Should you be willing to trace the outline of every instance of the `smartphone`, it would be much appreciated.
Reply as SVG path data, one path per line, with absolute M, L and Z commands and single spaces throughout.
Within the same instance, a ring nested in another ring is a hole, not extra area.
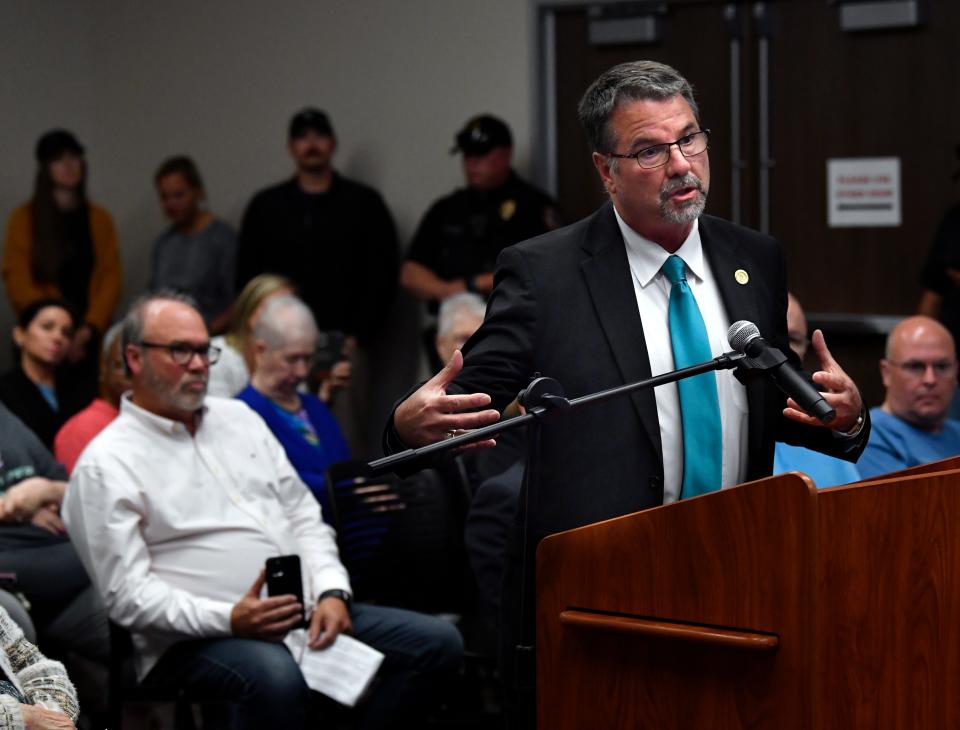
M 328 377 L 333 366 L 337 363 L 345 359 L 343 351 L 347 335 L 341 331 L 332 330 L 319 332 L 317 347 L 314 353 L 311 364 L 311 374 L 314 380 L 320 381 Z
M 267 559 L 265 564 L 267 592 L 268 596 L 289 595 L 295 595 L 299 604 L 304 605 L 300 558 L 297 554 L 272 557 Z M 302 628 L 306 626 L 305 612 L 300 621 L 294 628 Z

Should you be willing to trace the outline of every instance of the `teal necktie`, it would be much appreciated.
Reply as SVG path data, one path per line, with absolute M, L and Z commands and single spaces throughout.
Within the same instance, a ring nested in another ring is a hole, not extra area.
M 715 372 L 708 372 L 677 382 L 681 412 L 684 453 L 683 476 L 681 498 L 687 498 L 719 489 L 722 481 L 722 433 Z M 675 366 L 678 369 L 701 363 L 713 358 L 705 326 L 695 298 L 686 280 L 684 260 L 672 254 L 661 268 L 672 284 L 669 301 L 668 321 Z

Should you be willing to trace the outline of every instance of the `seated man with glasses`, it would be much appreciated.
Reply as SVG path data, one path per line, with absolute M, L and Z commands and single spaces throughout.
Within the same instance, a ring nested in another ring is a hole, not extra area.
M 946 417 L 957 388 L 957 362 L 953 337 L 943 325 L 925 315 L 904 319 L 889 334 L 884 358 L 880 362 L 880 369 L 887 395 L 882 405 L 871 410 L 872 430 L 867 446 L 857 465 L 862 478 L 866 478 L 960 454 L 960 422 Z
M 358 705 L 358 728 L 402 727 L 428 700 L 439 701 L 435 683 L 458 669 L 463 645 L 456 628 L 444 621 L 407 611 L 352 602 L 350 581 L 340 559 L 332 530 L 323 521 L 318 503 L 297 475 L 266 423 L 245 404 L 233 399 L 205 398 L 210 364 L 216 361 L 220 350 L 212 346 L 202 316 L 181 294 L 159 293 L 135 301 L 122 326 L 123 353 L 133 389 L 121 399 L 120 415 L 87 446 L 75 467 L 64 503 L 64 516 L 79 553 L 105 603 L 110 619 L 132 631 L 138 679 L 145 685 L 182 688 L 192 700 L 229 706 L 231 719 L 206 715 L 204 726 L 246 728 L 304 728 L 318 723 L 310 714 L 311 696 L 299 664 L 305 654 L 327 648 L 344 631 L 385 654 L 371 693 Z M 303 606 L 294 595 L 263 597 L 265 560 L 272 556 L 299 554 L 303 573 Z M 298 642 L 300 649 L 291 654 L 288 644 Z M 298 627 L 306 614 L 306 635 Z

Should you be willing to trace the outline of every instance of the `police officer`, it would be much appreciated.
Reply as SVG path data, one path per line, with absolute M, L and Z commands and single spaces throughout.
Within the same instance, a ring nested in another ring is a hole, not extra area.
M 420 223 L 400 272 L 401 285 L 415 296 L 428 302 L 431 312 L 435 312 L 439 302 L 456 293 L 470 291 L 486 296 L 492 288 L 494 264 L 502 248 L 558 227 L 558 218 L 554 201 L 548 195 L 521 179 L 512 169 L 512 136 L 506 124 L 495 116 L 481 115 L 472 118 L 456 136 L 451 154 L 461 153 L 466 186 L 434 202 Z

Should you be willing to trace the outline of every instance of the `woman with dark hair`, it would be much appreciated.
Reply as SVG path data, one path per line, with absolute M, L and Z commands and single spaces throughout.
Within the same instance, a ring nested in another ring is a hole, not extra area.
M 83 147 L 71 132 L 57 128 L 39 138 L 35 151 L 38 167 L 32 200 L 13 211 L 9 220 L 1 272 L 12 307 L 19 314 L 37 299 L 56 297 L 66 300 L 80 316 L 68 355 L 71 361 L 84 363 L 91 395 L 95 392 L 98 336 L 108 327 L 119 299 L 122 275 L 115 227 L 108 211 L 86 200 L 87 170 Z
M 0 400 L 36 434 L 47 448 L 51 449 L 55 435 L 66 420 L 87 405 L 90 399 L 85 393 L 86 389 L 68 377 L 64 377 L 63 366 L 75 333 L 75 319 L 69 304 L 61 299 L 40 299 L 27 306 L 20 314 L 13 335 L 16 362 L 13 368 L 0 378 Z

